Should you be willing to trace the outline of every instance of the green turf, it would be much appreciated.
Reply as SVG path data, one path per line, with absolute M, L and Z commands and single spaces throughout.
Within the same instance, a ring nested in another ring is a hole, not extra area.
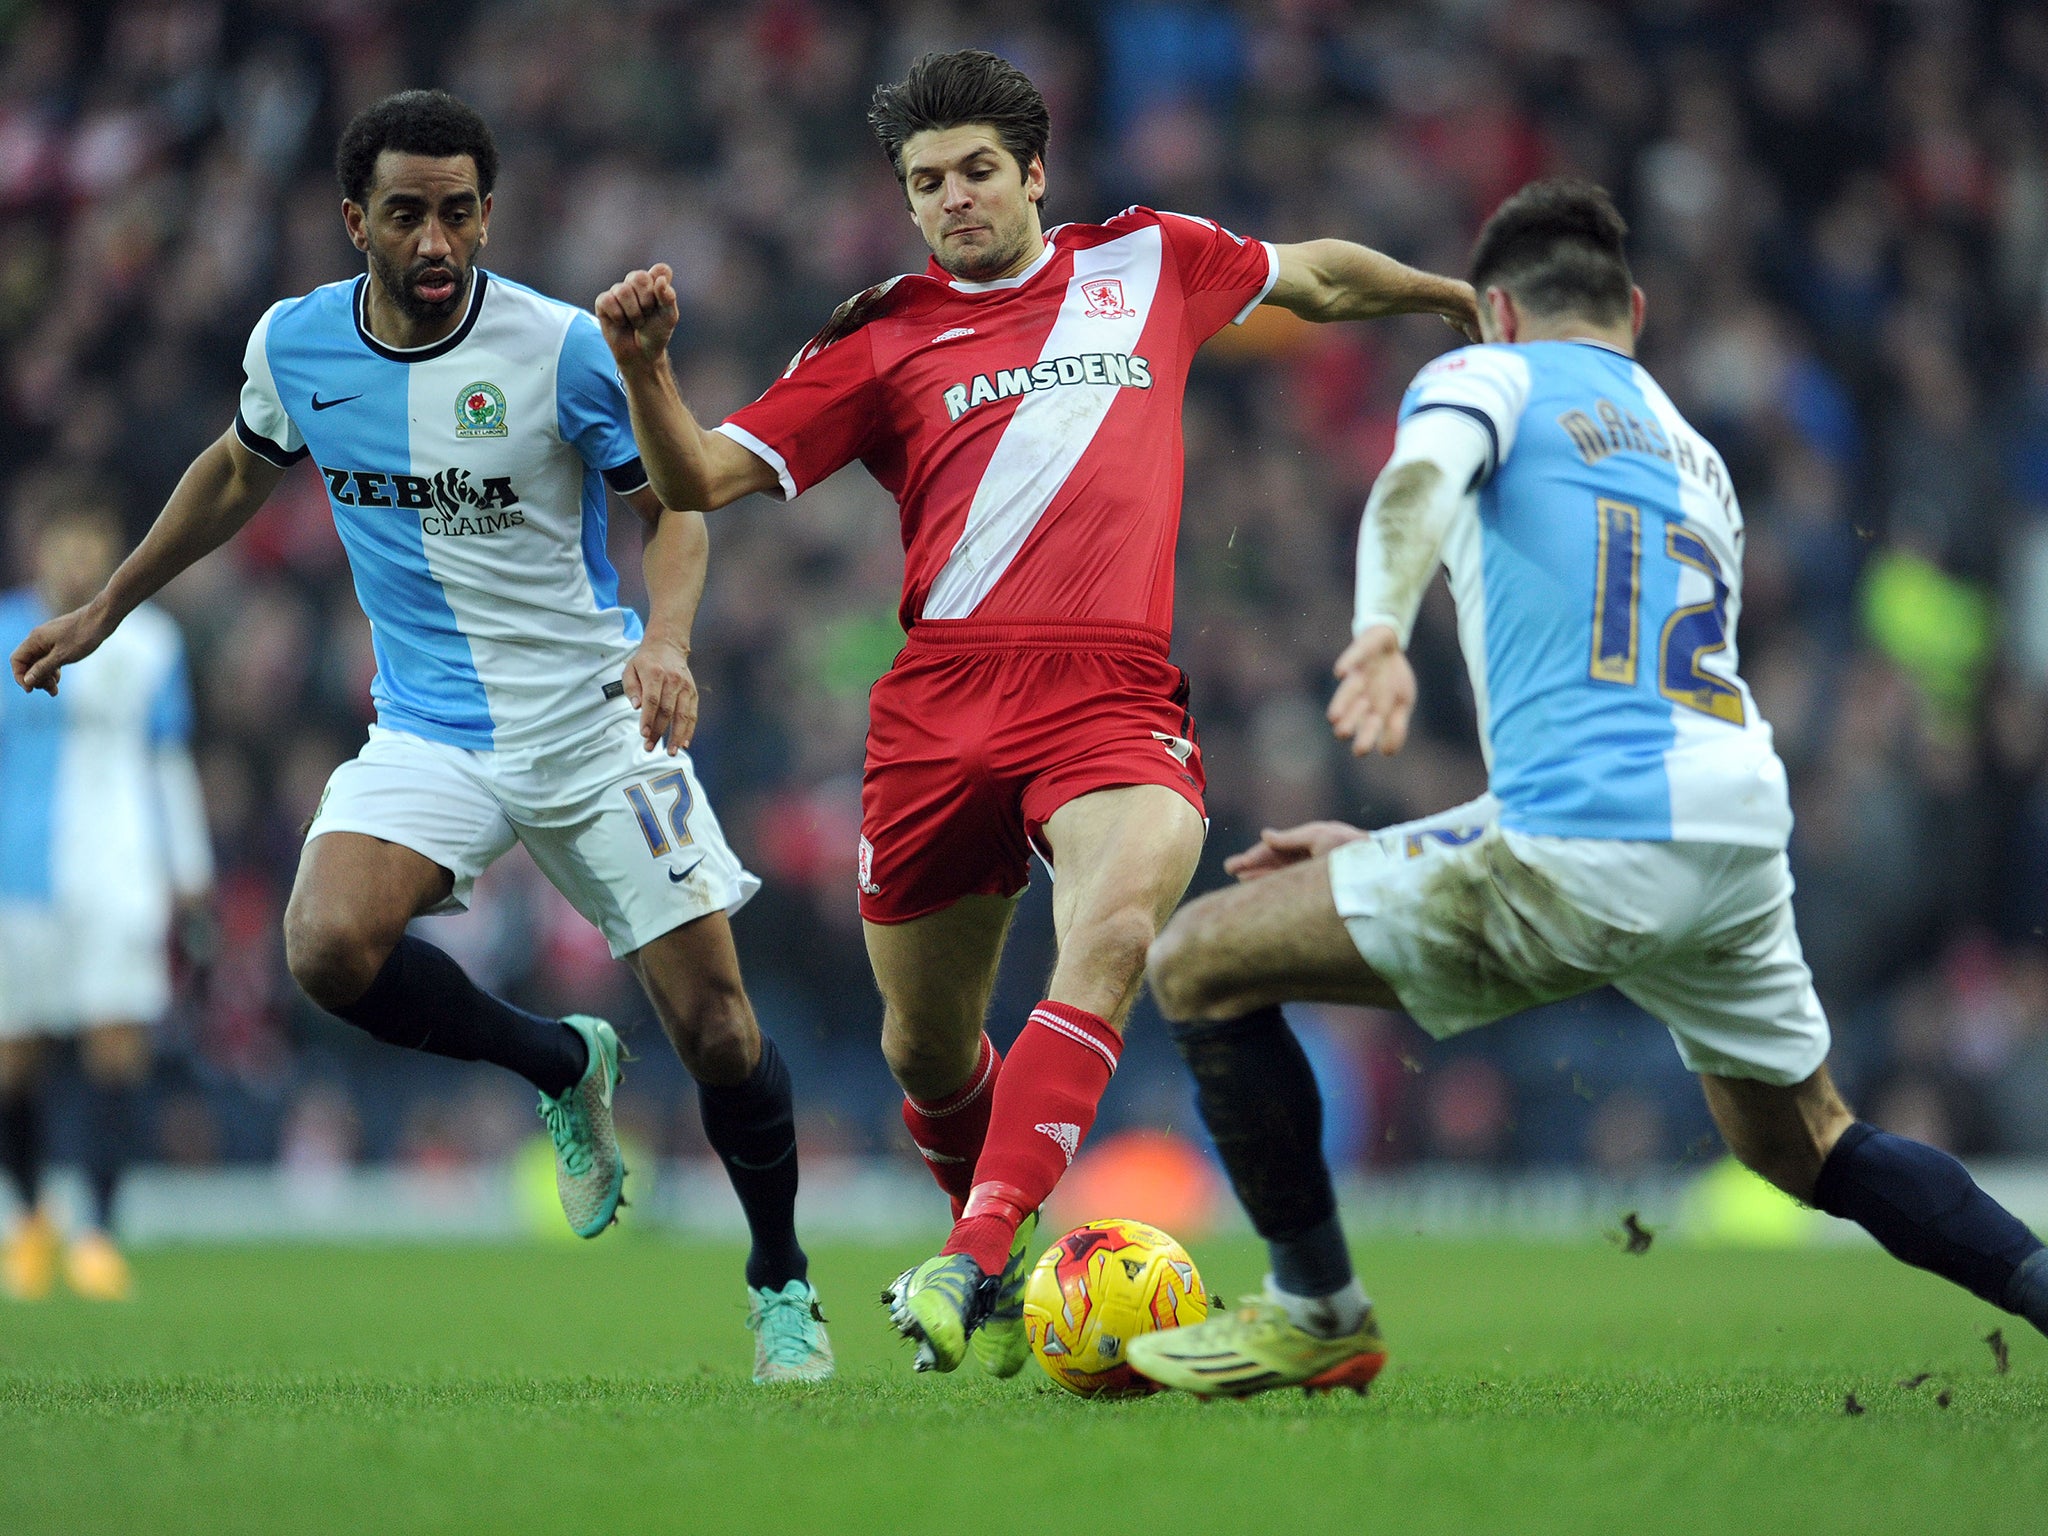
M 753 1388 L 735 1250 L 614 1237 L 583 1247 L 455 1250 L 290 1248 L 173 1250 L 142 1255 L 136 1304 L 0 1306 L 0 1531 L 40 1532 L 954 1532 L 1104 1536 L 1211 1531 L 1624 1532 L 2041 1531 L 2048 1517 L 2048 1340 L 1935 1281 L 1863 1250 L 1749 1255 L 1658 1246 L 1638 1259 L 1595 1241 L 1573 1248 L 1403 1241 L 1362 1245 L 1363 1270 L 1384 1311 L 1395 1359 L 1369 1399 L 1287 1396 L 1206 1406 L 1178 1397 L 1095 1405 L 1061 1395 L 1031 1368 L 1015 1382 L 913 1376 L 873 1297 L 912 1251 L 832 1247 L 814 1259 L 843 1368 L 826 1389 Z M 1249 1245 L 1212 1245 L 1199 1253 L 1218 1288 L 1249 1288 L 1260 1267 Z M 2011 1374 L 1996 1374 L 1982 1336 L 2001 1323 L 2013 1345 Z

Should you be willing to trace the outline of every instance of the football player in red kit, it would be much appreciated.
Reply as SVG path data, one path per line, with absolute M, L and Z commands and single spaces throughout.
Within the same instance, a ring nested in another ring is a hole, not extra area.
M 943 1253 L 901 1276 L 884 1296 L 923 1369 L 955 1369 L 972 1341 L 985 1369 L 1007 1376 L 1027 1357 L 1020 1304 L 1034 1214 L 1079 1149 L 1112 1073 L 1150 944 L 1193 876 L 1204 836 L 1203 772 L 1183 673 L 1169 660 L 1173 566 L 1183 475 L 1182 400 L 1191 357 L 1206 338 L 1267 302 L 1319 321 L 1430 311 L 1476 335 L 1472 290 L 1341 240 L 1277 246 L 1241 238 L 1204 219 L 1134 207 L 1102 224 L 1041 228 L 1049 116 L 1030 79 L 993 54 L 927 54 L 902 82 L 878 90 L 869 116 L 934 257 L 925 272 L 892 279 L 847 301 L 759 400 L 708 431 L 682 405 L 665 354 L 678 314 L 668 268 L 633 273 L 598 299 L 597 313 L 621 370 L 644 463 L 665 506 L 710 510 L 755 491 L 791 498 L 856 459 L 898 500 L 905 546 L 904 649 L 872 693 L 858 878 L 867 945 L 885 1007 L 882 1049 L 905 1095 L 904 1121 L 956 1211 Z M 982 1028 L 1002 945 L 1034 848 L 1053 870 L 1058 961 L 1047 992 L 1004 1060 Z

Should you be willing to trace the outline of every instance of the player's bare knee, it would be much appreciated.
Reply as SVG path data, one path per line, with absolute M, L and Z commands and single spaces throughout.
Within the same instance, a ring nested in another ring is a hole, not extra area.
M 1178 912 L 1148 948 L 1147 975 L 1161 1011 L 1169 1020 L 1184 1021 L 1210 1017 L 1224 1000 L 1219 984 L 1221 979 L 1209 961 L 1213 950 L 1203 935 L 1206 924 L 1196 905 Z
M 700 1082 L 729 1086 L 745 1080 L 759 1058 L 759 1031 L 743 988 L 736 978 L 704 981 L 687 998 L 665 1010 L 664 1022 L 685 1068 Z
M 884 1058 L 901 1091 L 918 1100 L 936 1100 L 950 1095 L 964 1085 L 978 1060 L 980 1034 L 974 1031 L 966 1049 L 954 1037 L 957 1031 L 922 1028 L 892 1011 L 885 1016 L 882 1044 Z
M 284 926 L 286 962 L 293 979 L 313 1003 L 330 1010 L 349 1006 L 367 991 L 390 952 L 390 945 L 356 924 L 334 920 L 294 903 L 287 911 Z

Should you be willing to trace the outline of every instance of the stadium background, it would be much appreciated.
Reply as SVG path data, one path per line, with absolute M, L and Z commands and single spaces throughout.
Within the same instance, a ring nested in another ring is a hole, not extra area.
M 987 45 L 1023 64 L 1052 101 L 1051 217 L 1091 220 L 1134 201 L 1202 213 L 1264 239 L 1344 235 L 1455 272 L 1481 217 L 1528 177 L 1575 168 L 1617 191 L 1651 307 L 1642 358 L 1728 458 L 1749 518 L 1743 661 L 1793 775 L 1801 929 L 1838 1034 L 1838 1073 L 1873 1120 L 1968 1154 L 2048 1155 L 2048 14 L 2028 5 L 1735 3 L 1195 4 L 504 4 L 0 4 L 0 482 L 16 579 L 37 508 L 59 497 L 110 496 L 137 537 L 189 459 L 231 419 L 245 335 L 269 301 L 361 270 L 340 229 L 330 150 L 353 109 L 404 85 L 445 84 L 491 119 L 505 155 L 487 264 L 578 303 L 634 264 L 673 262 L 685 309 L 675 351 L 686 398 L 712 418 L 751 398 L 840 297 L 925 257 L 862 116 L 868 92 L 925 47 Z M 193 644 L 203 777 L 221 870 L 212 935 L 200 931 L 152 1082 L 147 1155 L 169 1165 L 494 1165 L 533 1133 L 530 1093 L 502 1074 L 381 1050 L 300 1000 L 283 969 L 277 926 L 307 815 L 368 721 L 369 644 L 316 475 L 301 465 L 247 533 L 165 595 Z M 1355 521 L 1412 371 L 1448 341 L 1433 323 L 1310 328 L 1270 310 L 1205 351 L 1189 394 L 1177 653 L 1193 677 L 1215 825 L 1198 890 L 1258 828 L 1332 814 L 1381 823 L 1467 799 L 1483 784 L 1446 594 L 1433 594 L 1418 631 L 1422 727 L 1401 759 L 1352 764 L 1321 723 L 1329 662 L 1346 633 Z M 864 690 L 893 654 L 900 553 L 888 499 L 856 468 L 786 508 L 757 499 L 720 513 L 694 659 L 705 705 L 696 761 L 735 843 L 769 885 L 736 926 L 756 1007 L 793 1062 L 807 1153 L 902 1154 L 852 896 Z M 1440 1046 L 1392 1016 L 1324 1009 L 1298 1015 L 1332 1098 L 1331 1140 L 1347 1163 L 1665 1170 L 1709 1154 L 1708 1124 L 1661 1031 L 1612 996 Z M 516 854 L 479 885 L 475 912 L 429 929 L 489 984 L 536 1008 L 609 1011 L 639 1050 L 619 1117 L 645 1147 L 699 1158 L 693 1097 L 632 984 L 596 937 Z M 1185 1082 L 1148 1008 L 1103 1113 L 1104 1128 L 1192 1123 Z M 991 1026 L 1005 1038 L 1037 996 L 1051 941 L 1042 875 L 1021 916 Z M 619 518 L 613 555 L 636 590 L 639 534 Z

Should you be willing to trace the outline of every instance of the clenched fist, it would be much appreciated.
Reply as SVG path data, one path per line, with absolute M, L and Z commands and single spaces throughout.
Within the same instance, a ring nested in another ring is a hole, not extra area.
M 671 266 L 660 262 L 648 270 L 635 270 L 598 296 L 593 306 L 605 340 L 621 370 L 661 361 L 680 318 Z

